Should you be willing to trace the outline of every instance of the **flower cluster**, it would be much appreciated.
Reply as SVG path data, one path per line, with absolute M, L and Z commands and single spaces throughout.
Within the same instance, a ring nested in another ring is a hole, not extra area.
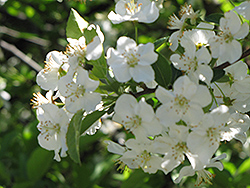
M 93 123 L 86 132 L 93 134 L 101 125 L 96 125 L 96 121 L 108 111 L 113 121 L 122 125 L 126 131 L 131 133 L 134 137 L 127 140 L 122 144 L 111 141 L 106 141 L 109 152 L 120 155 L 118 162 L 122 167 L 126 166 L 131 169 L 141 168 L 145 173 L 155 173 L 160 170 L 167 174 L 182 164 L 187 159 L 189 166 L 183 166 L 174 182 L 179 183 L 184 176 L 193 176 L 196 172 L 197 176 L 196 185 L 200 185 L 203 181 L 210 183 L 213 176 L 206 168 L 215 167 L 223 171 L 223 166 L 220 160 L 226 158 L 225 154 L 214 157 L 219 148 L 221 141 L 228 141 L 236 139 L 243 143 L 246 141 L 246 133 L 250 125 L 250 119 L 245 113 L 250 112 L 250 76 L 248 72 L 248 66 L 242 61 L 243 55 L 240 40 L 245 38 L 249 32 L 249 25 L 240 18 L 233 10 L 225 13 L 223 17 L 218 18 L 219 27 L 215 32 L 213 24 L 203 21 L 199 12 L 195 12 L 191 5 L 184 4 L 180 11 L 180 20 L 175 14 L 169 18 L 169 29 L 178 31 L 173 32 L 169 38 L 169 47 L 172 53 L 169 59 L 173 67 L 165 60 L 164 55 L 157 51 L 153 43 L 139 44 L 134 39 L 122 35 L 117 41 L 116 50 L 112 46 L 107 50 L 106 61 L 104 65 L 100 63 L 104 58 L 102 44 L 105 36 L 101 33 L 99 26 L 91 25 L 86 27 L 78 38 L 68 38 L 69 44 L 64 52 L 52 51 L 46 57 L 45 68 L 37 74 L 37 84 L 43 89 L 49 91 L 45 98 L 39 92 L 33 100 L 34 106 L 37 110 L 37 117 L 40 122 L 37 127 L 40 132 L 38 139 L 40 146 L 48 150 L 55 150 L 55 160 L 60 161 L 60 156 L 65 158 L 68 147 L 73 147 L 66 142 L 67 131 L 74 115 L 84 110 L 79 119 L 83 122 L 87 114 L 93 118 Z M 125 0 L 119 0 L 115 7 L 116 13 L 112 12 L 107 16 L 115 25 L 125 21 L 152 23 L 159 17 L 159 10 L 154 1 L 146 0 L 131 1 Z M 243 10 L 248 8 L 248 3 L 244 3 L 234 9 L 245 18 L 249 18 L 248 13 Z M 160 79 L 167 80 L 166 75 L 175 72 L 178 76 L 174 80 L 162 83 Z M 97 109 L 97 104 L 102 106 L 101 116 L 91 116 L 92 112 Z M 164 66 L 168 66 L 169 70 L 159 67 L 164 60 Z M 154 87 L 149 87 L 150 83 L 155 83 Z M 105 73 L 97 74 L 94 70 Z M 93 33 L 87 35 L 88 31 Z

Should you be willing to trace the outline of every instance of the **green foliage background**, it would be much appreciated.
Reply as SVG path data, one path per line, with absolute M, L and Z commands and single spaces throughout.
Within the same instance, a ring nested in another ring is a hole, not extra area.
M 151 175 L 143 173 L 142 170 L 126 170 L 122 173 L 116 170 L 115 160 L 119 157 L 107 152 L 106 147 L 103 141 L 108 138 L 117 139 L 115 135 L 106 135 L 99 131 L 95 136 L 85 136 L 80 138 L 80 153 L 81 165 L 75 163 L 69 157 L 65 158 L 59 163 L 53 160 L 54 153 L 40 148 L 37 142 L 38 131 L 35 127 L 38 123 L 35 116 L 35 110 L 31 109 L 30 100 L 34 92 L 42 92 L 35 82 L 37 72 L 18 57 L 15 50 L 11 50 L 15 47 L 43 67 L 43 62 L 47 53 L 53 50 L 63 51 L 67 43 L 66 38 L 66 24 L 71 8 L 76 9 L 88 22 L 99 24 L 106 37 L 104 45 L 106 50 L 109 46 L 114 46 L 118 37 L 123 35 L 134 37 L 133 23 L 127 22 L 117 25 L 112 25 L 107 19 L 108 12 L 114 8 L 114 2 L 110 0 L 94 0 L 83 3 L 71 0 L 67 0 L 60 2 L 53 0 L 8 0 L 4 5 L 0 6 L 0 85 L 0 93 L 3 89 L 11 95 L 11 99 L 7 101 L 0 97 L 0 187 L 26 188 L 31 187 L 42 188 L 46 187 L 111 188 L 122 187 L 144 188 L 183 187 L 194 187 L 195 177 L 185 179 L 181 185 L 173 185 L 170 174 L 166 176 L 161 172 Z M 202 184 L 203 187 L 213 187 L 218 188 L 222 187 L 237 188 L 250 187 L 250 161 L 249 156 L 250 150 L 244 150 L 239 142 L 233 141 L 221 145 L 220 152 L 228 153 L 228 158 L 222 162 L 226 168 L 221 172 L 211 169 L 216 175 L 213 181 L 213 185 Z M 156 39 L 170 35 L 170 31 L 166 28 L 169 15 L 178 12 L 179 8 L 184 2 L 191 3 L 195 10 L 201 10 L 202 14 L 221 13 L 234 8 L 228 0 L 206 0 L 202 1 L 196 0 L 185 1 L 181 0 L 172 1 L 168 0 L 164 4 L 160 17 L 154 24 L 139 24 L 139 43 L 154 42 Z M 168 58 L 171 52 L 165 47 L 161 52 Z M 8 43 L 9 47 L 3 47 L 3 41 Z M 245 49 L 250 45 L 246 38 Z M 123 129 L 115 133 L 121 134 Z M 236 5 L 241 1 L 235 1 Z M 171 176 L 175 176 L 175 170 Z

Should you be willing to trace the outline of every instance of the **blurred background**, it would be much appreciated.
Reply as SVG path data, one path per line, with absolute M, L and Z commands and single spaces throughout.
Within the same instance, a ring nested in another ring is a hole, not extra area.
M 0 0 L 0 187 L 27 188 L 32 187 L 41 188 L 48 187 L 65 188 L 70 187 L 85 188 L 131 188 L 144 188 L 193 187 L 196 177 L 190 177 L 186 179 L 179 185 L 174 185 L 171 179 L 180 169 L 166 176 L 161 172 L 151 175 L 143 173 L 142 170 L 126 170 L 122 172 L 118 170 L 115 162 L 118 157 L 107 152 L 106 147 L 103 141 L 110 138 L 116 141 L 120 139 L 127 139 L 123 129 L 110 129 L 107 121 L 105 125 L 109 128 L 104 129 L 93 136 L 85 136 L 81 138 L 80 150 L 82 165 L 75 164 L 69 157 L 65 158 L 59 163 L 53 160 L 54 153 L 44 150 L 38 145 L 37 138 L 39 132 L 36 127 L 38 123 L 35 112 L 30 103 L 33 93 L 39 92 L 44 93 L 36 84 L 36 74 L 43 67 L 46 54 L 53 50 L 64 51 L 67 44 L 65 32 L 68 15 L 72 7 L 90 23 L 99 24 L 105 36 L 104 50 L 111 46 L 116 47 L 116 40 L 123 35 L 134 37 L 133 23 L 127 22 L 114 26 L 107 18 L 109 12 L 114 9 L 115 2 L 111 0 L 88 0 L 80 2 L 75 0 Z M 216 174 L 212 185 L 202 184 L 201 187 L 230 188 L 241 188 L 250 187 L 250 161 L 249 156 L 250 152 L 249 141 L 243 146 L 236 140 L 229 143 L 222 143 L 218 154 L 224 152 L 229 155 L 223 162 L 225 168 L 222 173 L 214 169 L 209 170 Z M 187 1 L 181 0 L 167 0 L 162 3 L 160 18 L 154 24 L 139 24 L 139 43 L 153 42 L 159 38 L 167 36 L 172 32 L 167 29 L 168 16 L 175 12 L 178 15 L 179 7 L 186 2 L 192 5 L 195 11 L 199 9 L 204 16 L 213 13 L 222 13 L 232 9 L 233 5 L 227 0 L 191 0 Z M 245 49 L 249 46 L 249 37 L 244 42 Z M 169 49 L 163 49 L 164 55 L 169 56 Z M 243 1 L 232 1 L 237 5 Z

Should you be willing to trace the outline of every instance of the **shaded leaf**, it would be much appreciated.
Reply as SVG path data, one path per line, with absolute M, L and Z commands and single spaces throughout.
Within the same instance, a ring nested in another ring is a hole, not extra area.
M 216 81 L 220 79 L 225 75 L 225 71 L 222 69 L 213 69 L 213 75 L 214 75 L 211 81 L 211 83 Z
M 138 169 L 134 171 L 127 180 L 123 182 L 121 188 L 129 188 L 127 187 L 140 188 L 145 187 L 145 178 L 146 180 L 149 176 L 149 175 L 145 173 L 140 169 Z
M 219 24 L 220 18 L 223 17 L 224 17 L 224 15 L 220 13 L 214 13 L 212 14 L 211 14 L 205 17 L 205 21 L 209 22 L 213 22 L 214 23 Z
M 29 179 L 33 181 L 35 181 L 41 179 L 48 170 L 50 167 L 52 160 L 53 162 L 53 157 L 54 153 L 50 151 L 48 151 L 39 147 L 37 149 L 33 151 L 27 163 L 27 174 Z
M 81 164 L 80 158 L 79 147 L 80 132 L 81 128 L 81 123 L 83 116 L 83 111 L 81 110 L 79 110 L 73 117 L 70 122 L 67 134 L 66 136 L 68 149 L 68 153 L 72 160 L 77 163 Z
M 159 53 L 158 54 L 158 59 L 156 63 L 152 64 L 152 66 L 155 72 L 155 81 L 160 85 L 166 88 L 169 84 L 171 82 L 172 74 L 171 68 L 170 64 L 171 64 L 164 56 Z
M 225 75 L 223 76 L 217 80 L 215 81 L 217 82 L 221 82 L 221 83 L 230 81 L 230 79 L 228 75 Z

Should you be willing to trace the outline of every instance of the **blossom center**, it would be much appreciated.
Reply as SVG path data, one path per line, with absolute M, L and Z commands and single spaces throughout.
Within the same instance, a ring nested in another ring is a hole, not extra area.
M 139 60 L 137 56 L 140 56 L 136 53 L 134 54 L 133 52 L 129 52 L 131 53 L 126 53 L 128 54 L 124 55 L 126 59 L 127 64 L 131 67 L 135 67 L 138 63 Z
M 132 14 L 133 15 L 140 11 L 141 9 L 141 7 L 142 3 L 136 3 L 134 2 L 136 1 L 132 0 L 125 5 L 125 6 L 128 13 L 128 14 Z
M 223 37 L 224 41 L 227 43 L 232 42 L 234 38 L 229 29 L 228 28 L 225 32 L 221 32 L 219 35 L 219 36 Z
M 66 54 L 70 56 L 77 56 L 81 59 L 84 59 L 86 55 L 86 47 L 88 47 L 84 44 L 79 43 L 75 45 L 68 44 L 66 48 Z
M 187 99 L 183 96 L 177 96 L 175 99 L 175 104 L 176 104 L 182 107 L 186 107 L 188 105 L 189 101 L 188 99 Z
M 126 129 L 130 129 L 132 132 L 134 128 L 135 129 L 139 126 L 141 125 L 142 121 L 142 120 L 138 115 L 134 115 L 136 116 L 130 117 L 126 116 L 126 118 L 129 120 L 125 122 L 123 120 L 122 122 L 126 127 Z
M 41 121 L 39 126 L 38 129 L 41 133 L 42 134 L 46 134 L 45 139 L 48 140 L 50 139 L 48 138 L 56 133 L 59 133 L 60 132 L 60 128 L 59 124 L 55 123 L 57 124 L 51 122 L 50 120 L 45 120 L 47 121 Z
M 147 163 L 150 159 L 151 156 L 150 153 L 145 150 L 144 150 L 142 154 L 141 155 L 140 157 L 139 155 L 139 160 L 142 165 L 141 166 L 146 169 L 149 168 L 151 168 L 151 166 L 148 166 Z
M 80 86 L 82 85 L 78 86 L 76 92 L 75 91 L 75 96 L 78 98 L 84 95 L 85 91 L 86 91 L 84 87 L 85 86 Z

